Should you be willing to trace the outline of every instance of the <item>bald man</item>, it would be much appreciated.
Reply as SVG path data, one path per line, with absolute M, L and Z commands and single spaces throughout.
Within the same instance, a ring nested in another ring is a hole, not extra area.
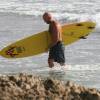
M 56 62 L 60 64 L 61 66 L 65 65 L 65 59 L 64 50 L 64 46 L 62 42 L 62 30 L 61 26 L 58 22 L 54 20 L 51 14 L 47 12 L 46 11 L 43 15 L 43 19 L 48 25 L 49 23 L 49 30 L 48 30 L 50 34 L 52 42 L 49 48 L 50 48 L 49 53 L 48 63 L 50 68 L 54 67 L 54 62 Z

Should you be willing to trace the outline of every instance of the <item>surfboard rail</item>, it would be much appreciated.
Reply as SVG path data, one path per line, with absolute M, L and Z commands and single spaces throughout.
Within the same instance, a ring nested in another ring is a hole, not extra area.
M 48 31 L 44 31 L 39 33 L 38 33 L 34 35 L 27 37 L 16 42 L 11 44 L 4 48 L 0 51 L 0 55 L 6 58 L 21 58 L 25 57 L 32 56 L 42 53 L 46 52 L 46 50 L 49 46 L 51 42 L 51 40 L 50 35 Z M 96 24 L 95 22 L 87 21 L 83 22 L 80 22 L 71 24 L 67 24 L 62 26 L 63 34 L 62 32 L 63 40 L 64 44 L 67 45 L 68 45 L 77 41 L 86 37 L 91 33 L 92 33 L 95 28 Z

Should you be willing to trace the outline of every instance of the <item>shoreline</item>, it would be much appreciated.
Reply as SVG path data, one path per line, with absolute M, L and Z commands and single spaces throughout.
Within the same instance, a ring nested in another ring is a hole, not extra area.
M 0 100 L 100 100 L 100 91 L 94 88 L 88 88 L 74 83 L 70 81 L 64 82 L 56 79 L 50 78 L 45 78 L 38 76 L 30 75 L 32 74 L 18 73 L 20 74 L 12 75 L 1 75 L 0 78 Z

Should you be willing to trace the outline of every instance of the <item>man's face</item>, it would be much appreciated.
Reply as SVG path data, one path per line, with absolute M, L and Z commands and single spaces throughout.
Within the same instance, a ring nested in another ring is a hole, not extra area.
M 49 24 L 51 20 L 51 16 L 46 14 L 46 15 L 43 16 L 43 20 L 48 24 Z
M 50 21 L 48 17 L 46 16 L 47 17 L 43 17 L 43 19 L 48 25 Z

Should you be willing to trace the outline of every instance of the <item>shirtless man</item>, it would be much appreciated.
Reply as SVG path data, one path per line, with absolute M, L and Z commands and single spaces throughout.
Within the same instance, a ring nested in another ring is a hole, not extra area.
M 54 67 L 54 62 L 56 62 L 60 64 L 61 66 L 65 65 L 65 59 L 64 50 L 64 46 L 62 42 L 62 30 L 61 26 L 58 22 L 54 20 L 51 14 L 47 12 L 46 11 L 43 15 L 43 19 L 48 25 L 49 23 L 49 31 L 51 38 L 52 42 L 49 48 L 50 48 L 49 53 L 48 63 L 50 68 Z

